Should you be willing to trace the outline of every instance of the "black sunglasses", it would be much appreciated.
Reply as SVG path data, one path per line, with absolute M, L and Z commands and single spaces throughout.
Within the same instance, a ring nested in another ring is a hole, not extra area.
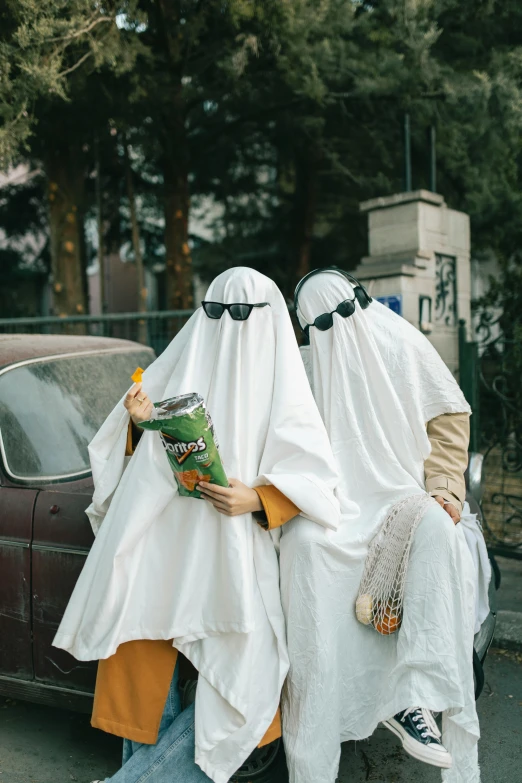
M 329 313 L 322 314 L 317 317 L 312 324 L 306 324 L 303 329 L 306 336 L 309 337 L 309 330 L 312 325 L 320 331 L 326 331 L 333 327 L 333 315 L 337 313 L 342 317 L 345 318 L 349 317 L 354 314 L 356 297 L 354 295 L 354 298 L 345 300 L 339 304 L 335 310 Z
M 267 306 L 271 303 L 265 302 L 254 304 L 238 303 L 226 304 L 218 302 L 206 301 L 201 301 L 205 314 L 212 319 L 220 319 L 227 309 L 233 320 L 240 321 L 246 321 L 254 308 L 261 308 Z
M 344 318 L 350 317 L 355 311 L 355 302 L 357 301 L 362 309 L 366 309 L 373 301 L 366 289 L 358 280 L 348 273 L 334 266 L 324 268 L 316 269 L 307 274 L 297 285 L 294 296 L 294 307 L 297 315 L 298 309 L 298 296 L 305 281 L 314 275 L 329 271 L 340 273 L 352 284 L 354 293 L 354 298 L 345 300 L 339 304 L 335 310 L 330 313 L 325 313 L 318 316 L 312 324 L 306 324 L 302 329 L 305 335 L 307 342 L 309 341 L 309 330 L 312 325 L 321 331 L 326 331 L 333 327 L 333 314 L 337 313 Z

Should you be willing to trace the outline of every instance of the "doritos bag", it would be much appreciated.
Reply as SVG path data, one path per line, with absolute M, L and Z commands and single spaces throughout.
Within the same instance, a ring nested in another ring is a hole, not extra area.
M 158 430 L 159 434 L 178 485 L 179 495 L 201 499 L 201 493 L 195 488 L 200 480 L 228 487 L 228 480 L 223 467 L 212 422 L 203 398 L 198 393 L 189 393 L 154 404 L 154 410 L 151 419 L 138 425 L 146 430 Z

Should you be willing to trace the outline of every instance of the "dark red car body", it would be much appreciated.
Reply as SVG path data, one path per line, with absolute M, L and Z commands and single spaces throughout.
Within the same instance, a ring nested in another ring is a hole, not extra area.
M 52 641 L 93 540 L 93 535 L 85 510 L 91 501 L 93 486 L 89 471 L 65 478 L 15 478 L 7 465 L 4 441 L 0 440 L 0 695 L 83 710 L 90 711 L 97 664 L 79 662 L 63 651 L 52 647 Z M 95 377 L 90 391 L 100 424 L 131 384 L 130 376 L 139 363 L 143 368 L 154 359 L 153 350 L 129 341 L 75 336 L 0 335 L 0 381 L 12 370 L 22 367 L 29 369 L 65 359 L 73 370 L 89 357 L 89 367 L 101 357 L 104 368 L 104 391 L 100 399 Z M 39 417 L 59 416 L 59 411 L 40 409 L 41 400 L 35 398 L 31 429 L 38 428 Z M 0 436 L 6 407 L 0 382 Z M 82 451 L 88 445 L 74 435 Z

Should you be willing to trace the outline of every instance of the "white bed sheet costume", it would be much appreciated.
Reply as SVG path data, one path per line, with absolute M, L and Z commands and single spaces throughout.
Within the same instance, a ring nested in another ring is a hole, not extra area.
M 276 550 L 271 535 L 260 528 L 250 514 L 229 518 L 220 514 L 206 501 L 180 496 L 157 432 L 145 431 L 126 470 L 124 456 L 129 416 L 120 401 L 89 446 L 95 488 L 93 501 L 87 512 L 98 534 L 53 643 L 82 661 L 110 657 L 121 643 L 137 639 L 169 639 L 200 671 L 196 702 L 196 762 L 215 783 L 225 783 L 258 744 L 275 715 L 288 665 Z M 143 374 L 143 389 L 154 402 L 192 391 L 202 395 L 212 416 L 226 473 L 250 485 L 271 483 L 291 499 L 314 524 L 336 527 L 340 508 L 334 494 L 337 472 L 325 429 L 308 384 L 284 298 L 271 280 L 249 268 L 234 268 L 217 277 L 207 292 L 207 300 L 222 302 L 270 303 L 253 311 L 246 322 L 233 321 L 226 311 L 220 320 L 210 320 L 200 307 L 169 346 Z
M 381 721 L 413 706 L 443 713 L 443 743 L 453 756 L 452 768 L 441 773 L 444 783 L 477 783 L 480 778 L 477 758 L 478 722 L 475 706 L 472 666 L 476 574 L 461 524 L 455 526 L 447 513 L 438 506 L 430 507 L 419 525 L 412 547 L 407 577 L 403 622 L 399 633 L 384 637 L 356 620 L 354 608 L 368 547 L 391 505 L 405 496 L 424 492 L 424 461 L 431 451 L 425 423 L 442 414 L 469 411 L 469 407 L 452 375 L 424 336 L 403 319 L 375 301 L 364 311 L 357 303 L 355 315 L 344 319 L 335 313 L 333 327 L 326 332 L 310 327 L 310 346 L 302 350 L 316 400 L 324 420 L 341 473 L 338 495 L 341 505 L 341 522 L 337 531 L 324 530 L 306 520 L 293 520 L 284 526 L 281 539 L 281 591 L 287 626 L 290 669 L 283 696 L 283 730 L 291 783 L 335 783 L 342 741 L 368 738 Z M 300 290 L 298 315 L 302 324 L 311 324 L 318 315 L 333 311 L 342 300 L 353 299 L 353 288 L 341 273 L 328 272 L 310 277 Z M 354 501 L 360 506 L 360 517 L 354 520 L 349 512 Z

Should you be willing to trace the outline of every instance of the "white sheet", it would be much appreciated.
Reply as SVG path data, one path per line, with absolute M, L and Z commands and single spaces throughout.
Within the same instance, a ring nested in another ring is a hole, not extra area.
M 53 643 L 83 661 L 111 656 L 121 643 L 135 639 L 168 639 L 193 662 L 200 674 L 196 710 L 196 761 L 216 783 L 225 783 L 260 740 L 275 714 L 288 665 L 280 597 L 277 557 L 271 537 L 256 524 L 250 514 L 231 518 L 223 516 L 204 500 L 180 497 L 157 432 L 145 432 L 127 469 L 123 473 L 125 442 L 129 416 L 120 402 L 89 446 L 96 492 L 88 512 L 94 528 L 99 531 Z M 333 493 L 338 478 L 326 433 L 308 385 L 282 293 L 269 279 L 251 269 L 235 268 L 217 277 L 205 298 L 222 302 L 270 302 L 270 306 L 254 309 L 247 322 L 234 322 L 226 312 L 220 320 L 209 320 L 200 307 L 164 353 L 143 374 L 143 390 L 155 401 L 191 391 L 203 395 L 213 419 L 227 475 L 249 484 L 272 483 L 297 504 L 304 514 L 321 525 L 336 528 L 340 509 Z
M 472 657 L 475 600 L 473 564 L 462 525 L 455 527 L 443 509 L 431 508 L 420 523 L 410 557 L 403 624 L 399 633 L 386 638 L 356 621 L 354 605 L 368 547 L 391 504 L 408 495 L 424 492 L 424 462 L 430 451 L 425 422 L 441 414 L 470 411 L 452 375 L 427 340 L 409 324 L 375 301 L 365 312 L 357 305 L 355 315 L 346 319 L 334 314 L 334 327 L 325 332 L 310 328 L 311 346 L 303 351 L 309 368 L 315 396 L 326 425 L 340 470 L 341 525 L 337 531 L 324 531 L 309 523 L 285 525 L 281 539 L 282 598 L 287 622 L 290 671 L 285 689 L 283 727 L 292 783 L 335 783 L 341 741 L 369 737 L 379 722 L 408 707 L 419 706 L 444 712 L 443 740 L 455 759 L 451 770 L 443 772 L 444 783 L 476 783 L 479 779 L 476 744 L 479 733 L 473 692 Z M 354 294 L 346 278 L 332 272 L 314 276 L 304 284 L 299 299 L 301 321 L 309 323 Z M 357 520 L 344 515 L 345 504 L 355 501 L 362 511 Z
M 490 610 L 489 603 L 489 586 L 491 578 L 491 566 L 483 533 L 476 514 L 471 513 L 469 504 L 465 501 L 460 523 L 463 529 L 467 545 L 473 560 L 475 580 L 475 589 L 474 634 L 478 633 Z

